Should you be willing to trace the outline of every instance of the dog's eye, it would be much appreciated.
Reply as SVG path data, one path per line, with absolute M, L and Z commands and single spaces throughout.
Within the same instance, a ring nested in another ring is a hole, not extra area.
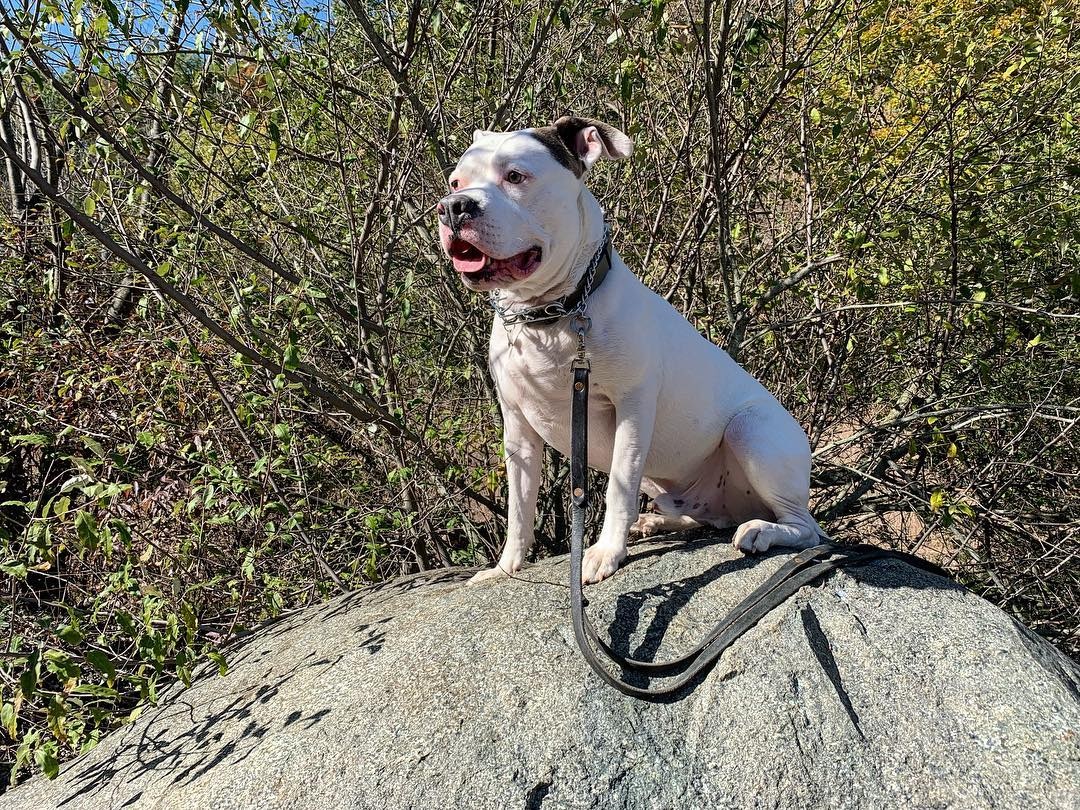
M 507 173 L 506 178 L 507 182 L 514 184 L 519 184 L 525 181 L 525 176 L 521 173 L 515 170 L 512 170 Z
M 451 189 L 455 190 L 457 189 L 459 184 L 459 180 L 457 179 L 452 179 L 454 180 L 451 180 L 449 186 L 450 184 Z

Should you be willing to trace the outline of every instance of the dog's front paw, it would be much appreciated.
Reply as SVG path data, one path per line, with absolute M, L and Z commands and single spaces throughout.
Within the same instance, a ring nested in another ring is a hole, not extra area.
M 624 545 L 615 546 L 598 543 L 589 548 L 584 552 L 582 566 L 582 584 L 589 584 L 599 582 L 613 574 L 628 554 Z
M 498 566 L 492 568 L 480 571 L 468 580 L 468 585 L 475 585 L 485 581 L 506 577 L 508 572 Z
M 509 560 L 501 559 L 493 568 L 480 571 L 471 578 L 467 584 L 472 585 L 489 580 L 502 578 L 516 573 L 521 570 L 524 564 L 524 560 Z

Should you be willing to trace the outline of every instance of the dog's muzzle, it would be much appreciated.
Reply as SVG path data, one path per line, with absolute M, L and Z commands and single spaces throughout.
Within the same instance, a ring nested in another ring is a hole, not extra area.
M 477 218 L 480 214 L 480 207 L 478 202 L 467 194 L 456 193 L 443 198 L 437 205 L 437 213 L 440 222 L 448 227 L 455 234 L 459 231 L 462 224 L 469 220 Z

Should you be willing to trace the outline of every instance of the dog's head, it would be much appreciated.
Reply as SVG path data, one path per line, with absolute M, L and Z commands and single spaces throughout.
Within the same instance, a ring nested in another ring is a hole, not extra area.
M 578 202 L 586 172 L 601 158 L 624 159 L 631 155 L 634 143 L 622 132 L 600 121 L 565 116 L 549 126 L 503 133 L 476 130 L 472 143 L 448 178 L 451 191 L 437 206 L 441 244 L 466 286 L 474 290 L 511 289 L 556 273 L 574 259 L 581 245 L 583 224 Z

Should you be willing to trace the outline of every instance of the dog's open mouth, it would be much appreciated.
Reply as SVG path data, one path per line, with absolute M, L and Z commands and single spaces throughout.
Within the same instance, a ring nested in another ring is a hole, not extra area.
M 505 274 L 518 278 L 529 275 L 540 263 L 542 258 L 542 250 L 538 247 L 533 247 L 504 259 L 497 259 L 484 253 L 477 247 L 463 239 L 455 238 L 450 243 L 448 251 L 456 271 L 473 280 L 479 280 Z

